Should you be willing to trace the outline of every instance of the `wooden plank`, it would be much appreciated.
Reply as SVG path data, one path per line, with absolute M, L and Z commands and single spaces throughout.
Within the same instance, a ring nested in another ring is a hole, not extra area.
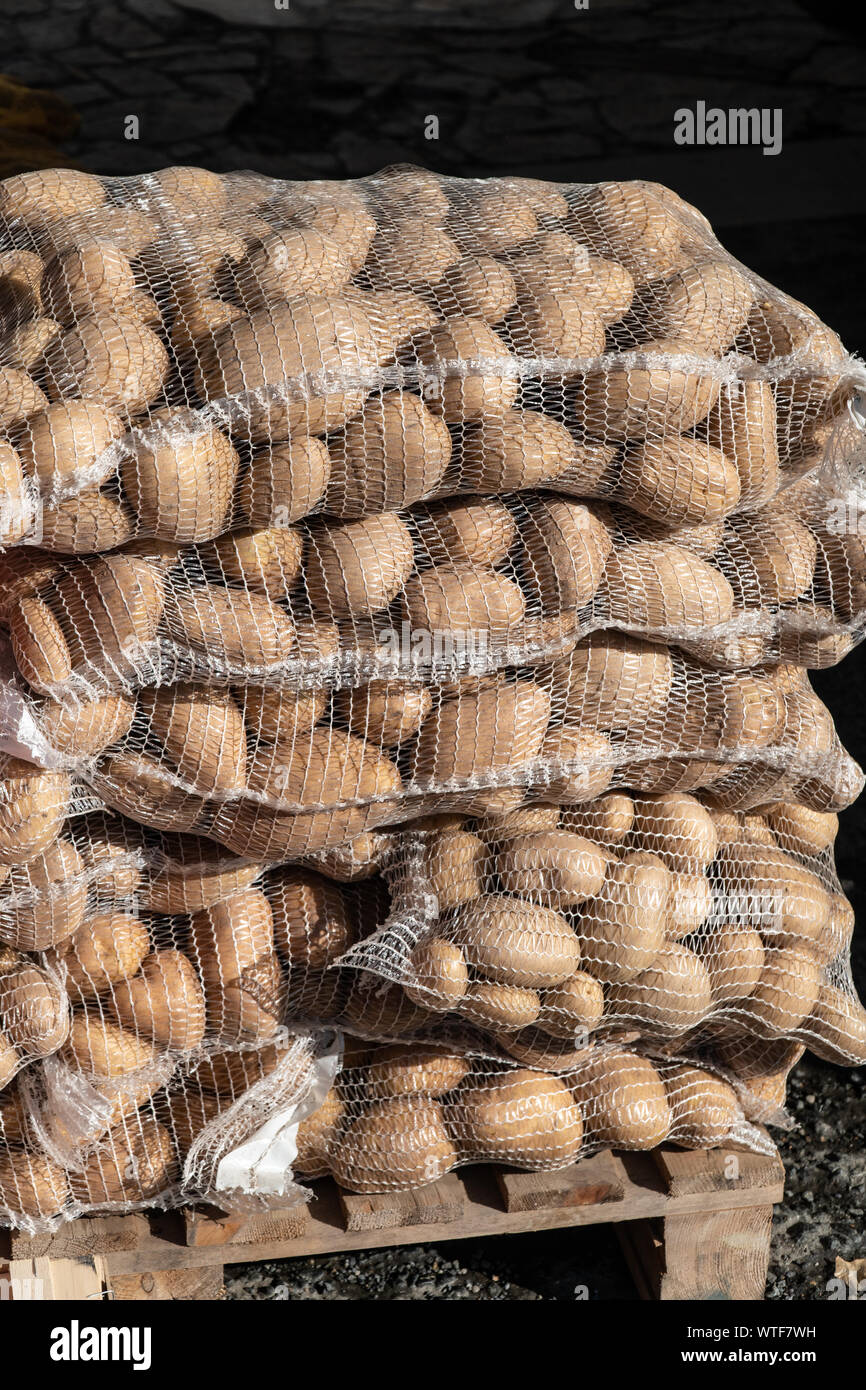
M 221 1265 L 217 1266 L 173 1269 L 124 1275 L 114 1274 L 110 1276 L 110 1291 L 116 1301 L 215 1301 L 223 1299 L 225 1295 L 223 1269 Z
M 306 1233 L 292 1241 L 193 1248 L 178 1245 L 152 1232 L 137 1250 L 111 1252 L 102 1257 L 110 1274 L 277 1259 L 418 1243 L 552 1229 L 658 1217 L 738 1208 L 763 1207 L 782 1198 L 782 1180 L 769 1187 L 746 1187 L 673 1196 L 666 1191 L 659 1171 L 649 1154 L 637 1153 L 618 1156 L 622 1164 L 624 1193 L 621 1202 L 506 1212 L 494 1173 L 483 1166 L 465 1168 L 454 1175 L 463 1187 L 463 1216 L 446 1224 L 432 1221 L 422 1225 L 347 1231 L 337 1188 L 327 1180 L 317 1184 Z
M 460 1220 L 464 1210 L 464 1187 L 456 1173 L 452 1173 L 437 1182 L 413 1191 L 370 1195 L 357 1195 L 340 1190 L 340 1201 L 347 1231 L 356 1232 L 390 1230 L 395 1228 L 426 1226 L 451 1223 Z
M 641 1299 L 645 1301 L 657 1301 L 664 1269 L 664 1242 L 656 1221 L 615 1222 L 615 1231 L 623 1254 Z
M 9 1274 L 13 1301 L 62 1301 L 101 1300 L 105 1295 L 106 1286 L 100 1255 L 89 1259 L 73 1259 L 42 1256 L 10 1261 Z
M 784 1169 L 779 1155 L 767 1156 L 744 1151 L 725 1150 L 699 1151 L 661 1149 L 653 1151 L 655 1161 L 672 1197 L 708 1193 L 733 1193 L 744 1190 L 773 1189 L 780 1183 L 784 1184 Z
M 773 1209 L 771 1205 L 667 1216 L 664 1221 L 664 1269 L 659 1294 L 661 1301 L 704 1300 L 761 1300 L 764 1296 L 770 1246 Z
M 141 1213 L 77 1219 L 64 1224 L 54 1232 L 31 1235 L 18 1231 L 10 1231 L 12 1256 L 15 1260 L 50 1256 L 55 1259 L 68 1259 L 85 1258 L 111 1251 L 136 1249 L 142 1237 L 150 1234 L 148 1217 Z
M 494 1170 L 507 1212 L 529 1211 L 622 1201 L 625 1189 L 625 1172 L 612 1152 L 605 1151 L 574 1165 L 554 1172 L 528 1173 L 498 1168 Z
M 293 1241 L 307 1230 L 309 1218 L 307 1204 L 301 1204 L 290 1209 L 251 1213 L 229 1214 L 209 1206 L 184 1209 L 182 1213 L 187 1246 L 194 1247 Z

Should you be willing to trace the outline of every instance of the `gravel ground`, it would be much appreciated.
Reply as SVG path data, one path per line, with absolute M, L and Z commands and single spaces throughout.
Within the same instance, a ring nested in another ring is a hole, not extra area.
M 231 1267 L 226 1296 L 231 1300 L 375 1300 L 516 1301 L 633 1300 L 636 1294 L 611 1224 L 597 1227 L 354 1253 L 345 1255 Z M 863 1149 L 862 1073 L 840 1071 L 807 1057 L 791 1078 L 788 1106 L 798 1126 L 789 1133 L 776 1133 L 787 1172 L 785 1201 L 776 1210 L 767 1298 L 781 1300 L 814 1300 L 826 1297 L 826 1282 L 833 1276 L 836 1255 L 849 1259 L 866 1255 L 866 1158 Z

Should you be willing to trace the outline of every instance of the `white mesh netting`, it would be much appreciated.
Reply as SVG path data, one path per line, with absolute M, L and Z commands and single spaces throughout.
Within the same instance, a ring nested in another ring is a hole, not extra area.
M 553 1167 L 601 1145 L 769 1143 L 752 1121 L 784 1122 L 784 1076 L 803 1045 L 840 1062 L 866 1058 L 866 1023 L 847 966 L 853 919 L 832 865 L 838 812 L 855 800 L 863 780 L 805 672 L 838 662 L 862 635 L 866 605 L 863 367 L 814 315 L 731 259 L 697 210 L 657 184 L 552 185 L 525 179 L 459 181 L 403 166 L 357 182 L 304 184 L 178 168 L 131 180 L 52 170 L 0 182 L 0 1086 L 0 1208 L 8 1221 L 40 1224 L 93 1209 L 219 1197 L 225 1203 L 300 1200 L 293 1175 L 328 1171 L 359 1191 L 416 1184 L 473 1158 Z

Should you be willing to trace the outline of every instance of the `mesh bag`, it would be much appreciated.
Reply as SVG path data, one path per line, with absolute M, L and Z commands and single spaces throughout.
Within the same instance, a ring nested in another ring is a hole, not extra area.
M 834 1060 L 864 1060 L 866 1025 L 846 960 L 853 919 L 831 863 L 837 816 L 863 783 L 805 673 L 838 662 L 863 633 L 863 368 L 814 315 L 731 260 L 698 212 L 658 184 L 554 185 L 523 179 L 460 182 L 403 166 L 355 183 L 296 183 L 178 168 L 131 180 L 52 170 L 0 183 L 0 1216 L 32 1229 L 89 1211 L 207 1199 L 229 1207 L 304 1200 L 295 1178 L 327 1171 L 361 1192 L 411 1186 L 474 1159 L 555 1168 L 598 1146 L 769 1144 L 753 1122 L 784 1123 L 784 1075 L 803 1044 Z
M 220 1051 L 194 1064 L 139 1068 L 122 1079 L 74 1070 L 58 1056 L 29 1069 L 0 1099 L 0 1211 L 5 1222 L 32 1232 L 96 1211 L 121 1211 L 209 1200 L 228 1210 L 260 1210 L 309 1200 L 303 1180 L 331 1173 L 349 1190 L 368 1192 L 406 1189 L 435 1180 L 462 1163 L 484 1161 L 540 1170 L 563 1167 L 602 1148 L 650 1149 L 666 1141 L 692 1148 L 720 1146 L 772 1153 L 772 1141 L 746 1117 L 749 1096 L 732 1073 L 715 1064 L 605 1044 L 551 1059 L 552 1071 L 541 1063 L 522 1065 L 465 1044 L 458 1051 L 439 1043 L 374 1043 L 322 1032 L 289 1035 L 264 1047 Z

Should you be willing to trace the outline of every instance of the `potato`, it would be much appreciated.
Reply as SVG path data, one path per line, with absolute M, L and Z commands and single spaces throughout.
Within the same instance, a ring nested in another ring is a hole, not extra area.
M 663 1069 L 663 1079 L 672 1114 L 671 1132 L 675 1142 L 685 1147 L 699 1149 L 717 1147 L 735 1138 L 737 1129 L 744 1119 L 742 1108 L 735 1091 L 731 1085 L 706 1070 L 687 1064 L 672 1064 Z
M 186 166 L 171 166 L 143 179 L 142 193 L 148 200 L 152 200 L 161 217 L 170 223 L 179 216 L 215 218 L 219 216 L 227 201 L 231 185 L 222 175 L 196 167 Z
M 544 991 L 541 998 L 542 1007 L 537 1021 L 540 1028 L 554 1037 L 573 1042 L 592 1031 L 601 1023 L 605 1005 L 604 992 L 601 983 L 584 971 L 577 971 L 570 979 L 560 986 Z
M 501 322 L 515 302 L 517 293 L 514 277 L 509 267 L 488 255 L 470 255 L 447 269 L 443 278 L 437 283 L 432 296 L 436 307 L 447 317 L 459 314 L 480 318 L 492 324 Z
M 608 557 L 598 599 L 606 605 L 610 619 L 625 626 L 643 628 L 699 629 L 720 626 L 733 616 L 734 594 L 726 578 L 717 570 L 683 547 L 673 544 L 648 542 L 629 545 L 612 551 Z
M 549 669 L 549 688 L 554 707 L 567 722 L 605 730 L 621 728 L 635 731 L 654 726 L 668 707 L 674 680 L 674 664 L 667 648 L 614 632 L 594 634 L 576 645 L 566 656 L 553 662 Z
M 327 192 L 321 195 L 311 192 L 309 202 L 296 213 L 296 220 L 299 224 L 313 228 L 336 242 L 353 275 L 359 271 L 364 263 L 377 230 L 375 221 L 363 203 L 355 201 L 346 194 L 336 195 Z
M 584 1127 L 582 1111 L 567 1087 L 556 1077 L 523 1068 L 466 1081 L 454 1103 L 454 1121 L 474 1159 L 493 1159 L 525 1167 L 564 1166 L 576 1159 L 583 1145 Z
M 82 1171 L 74 1171 L 70 1177 L 70 1188 L 76 1200 L 98 1206 L 115 1203 L 137 1202 L 164 1193 L 180 1177 L 171 1132 L 154 1117 L 138 1114 L 129 1118 L 110 1131 L 87 1160 Z
M 9 1146 L 25 1144 L 29 1129 L 26 1105 L 17 1086 L 1 1091 L 0 1096 L 0 1136 L 3 1150 L 8 1151 Z
M 45 1219 L 59 1217 L 70 1196 L 68 1175 L 57 1163 L 37 1153 L 24 1150 L 0 1153 L 0 1203 L 10 1214 Z
M 319 1108 L 300 1122 L 296 1135 L 297 1155 L 292 1165 L 294 1174 L 307 1178 L 323 1176 L 330 1172 L 329 1156 L 331 1149 L 339 1140 L 340 1129 L 346 1112 L 346 1106 L 336 1089 L 331 1087 Z
M 83 839 L 81 858 L 98 898 L 108 904 L 113 904 L 132 897 L 137 891 L 141 882 L 141 869 L 143 834 L 137 825 L 129 825 L 108 813 L 99 813 L 82 821 Z
M 439 223 L 449 211 L 449 202 L 441 176 L 433 172 L 407 165 L 396 165 L 383 170 L 364 182 L 376 203 L 384 209 L 385 220 L 390 221 L 396 216 L 416 211 L 433 223 Z
M 704 874 L 672 873 L 669 903 L 669 921 L 668 932 L 671 937 L 678 939 L 696 933 L 711 914 L 713 906 L 712 886 Z
M 249 310 L 254 310 L 272 301 L 280 302 L 302 294 L 326 294 L 339 291 L 351 277 L 351 266 L 343 247 L 331 236 L 314 227 L 287 227 L 279 231 L 271 231 L 255 241 L 231 271 L 232 291 L 230 295 Z
M 821 968 L 794 945 L 767 950 L 762 975 L 748 997 L 738 1008 L 738 1016 L 747 1018 L 749 1029 L 771 1039 L 789 1035 L 802 1026 L 818 1000 L 821 980 Z
M 356 688 L 337 692 L 334 697 L 334 712 L 353 732 L 385 747 L 391 747 L 404 741 L 416 733 L 432 709 L 432 697 L 426 686 L 395 680 L 381 680 Z
M 0 427 L 6 433 L 18 433 L 32 414 L 40 412 L 48 406 L 48 399 L 32 377 L 25 372 L 11 367 L 1 367 L 0 372 Z M 8 450 L 6 467 L 10 474 L 14 472 Z M 34 365 L 34 372 L 39 374 L 41 358 Z M 54 340 L 46 351 L 51 351 Z
M 782 734 L 786 720 L 786 706 L 783 698 L 770 677 L 743 675 L 722 681 L 719 688 L 709 693 L 708 712 L 712 721 L 713 732 L 722 746 L 741 752 L 746 748 L 760 748 L 777 743 Z
M 543 499 L 534 504 L 522 529 L 523 557 L 528 588 L 547 612 L 554 613 L 583 606 L 591 600 L 599 587 L 612 546 L 612 539 L 606 523 L 589 508 L 565 500 Z
M 343 1016 L 351 1032 L 360 1036 L 380 1038 L 421 1031 L 430 1017 L 426 1005 L 413 1002 L 399 985 L 388 985 L 380 989 L 373 983 L 358 977 L 353 981 L 343 1009 Z
M 372 1104 L 364 1109 L 343 1131 L 338 1141 L 330 1149 L 330 1165 L 333 1176 L 341 1186 L 351 1191 L 370 1193 L 411 1188 L 437 1181 L 453 1168 L 458 1160 L 458 1155 L 444 1125 L 440 1109 L 435 1101 L 425 1096 L 412 1096 Z
M 30 415 L 16 437 L 16 448 L 25 472 L 36 479 L 42 492 L 49 498 L 67 487 L 101 483 L 114 472 L 112 445 L 123 435 L 124 427 L 119 415 L 94 401 L 69 400 L 58 402 Z
M 207 1032 L 227 1041 L 264 1043 L 272 1041 L 279 1028 L 286 1005 L 286 982 L 276 954 L 264 954 L 234 977 L 218 978 L 214 975 L 204 980 Z
M 831 898 L 819 878 L 796 860 L 782 851 L 760 844 L 740 844 L 732 846 L 720 856 L 718 865 L 722 886 L 729 898 L 739 905 L 739 913 L 748 913 L 769 945 L 801 948 L 802 944 L 820 940 L 830 918 Z
M 113 986 L 136 975 L 150 949 L 150 940 L 146 926 L 138 917 L 126 912 L 104 912 L 89 917 L 77 931 L 62 941 L 50 958 L 68 971 L 67 989 L 74 1002 L 93 999 L 112 990 Z
M 588 1140 L 611 1146 L 633 1150 L 653 1149 L 665 1141 L 670 1131 L 673 1118 L 662 1078 L 650 1061 L 626 1051 L 606 1049 L 589 1055 L 576 1072 L 572 1082 L 573 1092 L 583 1112 Z
M 588 372 L 577 381 L 573 408 L 581 425 L 590 433 L 611 442 L 653 440 L 660 444 L 663 436 L 685 434 L 705 419 L 719 398 L 721 384 L 702 364 L 702 354 L 693 344 L 677 340 L 660 339 L 638 345 L 633 366 L 631 355 L 624 362 L 615 357 Z M 674 366 L 670 359 L 685 359 Z
M 444 501 L 417 508 L 413 513 L 413 522 L 418 536 L 420 555 L 437 566 L 481 565 L 493 567 L 504 560 L 517 537 L 517 526 L 511 513 L 505 505 L 497 500 L 471 496 L 464 499 Z
M 49 1056 L 59 1048 L 66 1038 L 69 1024 L 67 999 L 63 992 L 49 976 L 26 959 L 4 952 L 10 959 L 0 961 L 0 1016 L 5 1044 L 15 1049 L 24 1060 Z
M 680 245 L 683 229 L 677 218 L 671 216 L 658 195 L 639 182 L 622 183 L 606 182 L 591 186 L 572 207 L 566 227 L 580 242 L 584 242 L 602 256 L 611 257 L 628 268 L 638 283 L 669 273 L 681 260 Z
M 592 359 L 603 353 L 605 344 L 605 329 L 594 300 L 582 287 L 574 291 L 567 287 L 530 292 L 525 297 L 519 294 L 517 307 L 509 319 L 510 333 L 519 357 L 543 359 L 534 375 L 546 378 L 573 377 L 583 359 Z M 547 358 L 564 359 L 563 363 L 546 363 Z
M 22 249 L 8 249 L 0 253 L 0 315 L 4 328 L 4 340 L 7 332 L 35 319 L 42 311 L 41 285 L 44 268 L 42 258 L 33 251 Z
M 686 874 L 702 873 L 716 856 L 719 841 L 714 823 L 708 811 L 693 797 L 679 793 L 669 793 L 658 796 L 638 797 L 634 798 L 633 842 L 636 847 L 650 851 L 657 856 L 672 870 Z
M 206 288 L 203 292 L 181 286 L 177 290 L 170 337 L 172 351 L 185 378 L 191 378 L 194 374 L 195 363 L 204 347 L 210 343 L 219 330 L 243 317 L 243 310 L 238 306 L 211 296 Z
M 55 505 L 43 507 L 41 518 L 42 528 L 41 543 L 46 550 L 58 554 L 93 554 L 117 548 L 133 537 L 133 518 L 123 504 L 112 496 L 94 491 L 84 491 Z
M 169 370 L 169 358 L 160 338 L 143 323 L 120 310 L 114 312 L 99 308 L 48 344 L 36 368 L 44 376 L 51 399 L 92 398 L 110 410 L 122 410 L 133 416 L 142 412 L 159 394 Z
M 163 579 L 158 566 L 139 557 L 119 554 L 79 562 L 58 579 L 52 597 L 52 606 L 60 620 L 75 668 L 88 676 L 114 673 L 125 678 L 134 672 L 136 662 L 155 638 L 162 617 L 165 595 Z
M 157 1056 L 153 1043 L 144 1037 L 119 1026 L 95 1011 L 84 1010 L 73 1014 L 68 1039 L 61 1050 L 61 1058 L 82 1073 L 99 1077 L 119 1077 L 151 1065 Z
M 28 488 L 19 456 L 8 443 L 0 441 L 0 544 L 11 545 L 25 537 L 36 522 L 37 505 Z M 45 535 L 46 530 L 50 531 L 50 515 L 47 519 L 44 510 L 41 514 L 43 544 L 45 549 L 56 549 Z
M 832 812 L 818 812 L 792 802 L 780 801 L 769 805 L 764 810 L 768 823 L 778 838 L 782 848 L 789 852 L 808 857 L 818 855 L 832 847 L 838 831 L 839 824 L 838 815 Z
M 46 264 L 41 285 L 42 305 L 48 315 L 64 325 L 74 324 L 78 319 L 101 309 L 109 310 L 119 307 L 130 300 L 135 290 L 135 280 L 130 260 L 119 248 L 106 241 L 91 240 L 59 250 Z
M 260 744 L 251 760 L 248 781 L 250 789 L 271 798 L 282 808 L 325 807 L 344 801 L 358 800 L 362 802 L 379 797 L 394 798 L 401 789 L 401 779 L 395 764 L 378 753 L 374 745 L 341 730 L 320 727 L 302 736 L 291 746 L 275 745 L 270 751 Z
M 386 226 L 381 226 L 370 248 L 365 269 L 375 289 L 416 288 L 440 283 L 449 268 L 460 261 L 460 250 L 452 236 L 422 217 L 401 215 Z
M 211 1053 L 195 1066 L 189 1074 L 190 1087 L 199 1085 L 203 1092 L 216 1095 L 222 1100 L 235 1100 L 245 1091 L 275 1071 L 284 1060 L 287 1054 L 286 1042 L 267 1044 L 259 1047 Z
M 292 655 L 295 644 L 295 628 L 284 610 L 262 594 L 223 589 L 219 585 L 206 584 L 170 592 L 167 606 L 167 620 L 169 629 L 216 668 L 251 674 L 280 665 Z
M 407 290 L 396 290 L 368 292 L 349 285 L 342 294 L 361 309 L 367 319 L 377 347 L 379 361 L 382 365 L 393 363 L 396 355 L 410 348 L 413 337 L 420 332 L 433 328 L 439 321 L 439 314 L 419 295 Z M 430 296 L 435 298 L 437 291 Z
M 283 869 L 269 877 L 269 900 L 273 917 L 274 938 L 277 951 L 292 969 L 322 970 L 333 964 L 353 944 L 355 931 L 342 893 L 336 886 L 317 874 L 305 870 Z
M 240 460 L 228 437 L 189 409 L 155 411 L 147 429 L 133 431 L 119 471 L 127 499 L 138 517 L 140 531 L 183 544 L 210 540 L 226 529 Z
M 422 726 L 415 749 L 414 776 L 416 782 L 434 787 L 453 780 L 480 782 L 488 772 L 503 773 L 537 757 L 541 750 L 550 714 L 550 699 L 544 691 L 530 682 L 520 681 L 513 684 L 497 684 L 437 704 Z
M 20 865 L 47 851 L 57 838 L 68 813 L 71 799 L 71 783 L 68 773 L 57 770 L 43 770 L 30 763 L 7 755 L 0 757 L 0 865 Z
M 289 303 L 268 306 L 221 328 L 211 343 L 203 343 L 195 374 L 200 400 L 223 401 L 232 420 L 233 432 L 259 443 L 339 429 L 363 407 L 368 387 L 355 383 L 373 379 L 378 366 L 378 346 L 363 312 L 346 297 L 300 296 Z M 333 388 L 329 383 L 345 380 L 353 383 L 342 390 Z M 312 382 L 310 389 L 300 383 Z
M 363 520 L 340 523 L 315 523 L 310 526 L 305 562 L 305 579 L 308 595 L 315 611 L 330 618 L 347 618 L 363 614 L 373 614 L 387 607 L 406 584 L 414 564 L 412 540 L 406 525 L 396 513 L 390 512 Z
M 412 628 L 430 634 L 466 634 L 469 639 L 485 633 L 492 640 L 506 640 L 525 616 L 526 601 L 520 586 L 507 577 L 479 566 L 465 565 L 440 565 L 424 571 L 410 580 L 405 589 L 404 600 L 406 618 Z
M 583 836 L 609 850 L 614 850 L 624 843 L 632 827 L 634 812 L 633 802 L 629 796 L 623 793 L 609 793 L 599 797 L 590 804 L 564 808 L 561 817 L 562 827 L 571 832 Z
M 262 592 L 274 600 L 286 598 L 294 586 L 301 571 L 303 540 L 299 532 L 291 527 L 272 528 L 245 528 L 220 537 L 209 544 L 198 548 L 199 555 L 206 569 L 217 568 L 222 578 L 244 584 L 246 588 Z
M 440 914 L 480 897 L 484 890 L 487 850 L 483 841 L 469 831 L 444 829 L 431 836 L 425 847 L 425 869 L 430 891 L 436 895 Z
M 194 960 L 206 986 L 227 981 L 234 981 L 258 960 L 272 954 L 275 949 L 274 923 L 270 903 L 261 891 L 251 888 L 238 891 L 196 913 L 190 923 L 190 944 Z
M 420 365 L 430 372 L 424 374 L 424 399 L 429 409 L 450 424 L 467 423 L 507 411 L 517 399 L 520 383 L 517 374 L 517 364 L 504 342 L 482 319 L 457 315 L 415 339 L 415 352 Z M 473 365 L 484 361 L 484 367 Z
M 460 1003 L 459 1012 L 472 1023 L 497 1033 L 519 1031 L 536 1023 L 540 1010 L 539 994 L 534 990 L 511 985 L 481 982 L 471 984 Z
M 859 1002 L 831 984 L 821 984 L 817 999 L 809 1016 L 801 1026 L 800 1033 L 810 1050 L 825 1060 L 840 1064 L 862 1064 L 866 1057 L 866 1014 Z
M 588 840 L 564 830 L 557 830 L 538 833 L 507 841 L 496 856 L 495 865 L 503 889 L 522 898 L 559 911 L 576 906 L 587 899 L 595 897 L 602 887 L 608 868 L 608 856 Z
M 726 923 L 714 928 L 712 932 L 700 940 L 700 956 L 710 976 L 714 1003 L 719 1006 L 742 999 L 752 993 L 762 975 L 765 963 L 765 954 L 762 938 L 756 930 Z
M 662 283 L 651 287 L 646 315 L 651 331 L 660 332 L 665 336 L 681 339 L 712 355 L 721 355 L 734 341 L 747 320 L 755 297 L 752 287 L 742 272 L 732 262 L 707 260 L 699 264 L 687 265 Z
M 741 482 L 739 510 L 751 510 L 765 505 L 779 490 L 781 477 L 777 438 L 776 403 L 770 383 L 758 380 L 744 380 L 733 386 L 724 386 L 719 400 L 707 418 L 707 437 L 735 466 Z
M 477 247 L 490 254 L 500 254 L 532 238 L 538 230 L 538 222 L 531 202 L 524 190 L 505 180 L 495 180 L 479 186 L 464 185 L 455 199 L 455 209 L 448 224 L 453 234 L 463 244 Z
M 202 796 L 189 793 L 177 785 L 177 780 L 161 763 L 151 756 L 125 752 L 111 753 L 101 762 L 93 777 L 93 783 L 108 806 L 133 820 L 156 829 L 174 832 L 199 830 L 207 802 Z
M 568 922 L 560 913 L 534 903 L 500 894 L 489 894 L 462 906 L 450 921 L 439 928 L 447 938 L 462 949 L 469 965 L 493 982 L 528 989 L 545 988 L 563 983 L 575 972 L 580 959 L 580 947 L 578 939 Z
M 248 686 L 235 688 L 235 699 L 243 701 L 245 719 L 250 732 L 274 744 L 285 744 L 291 746 L 299 735 L 307 732 L 319 721 L 327 706 L 327 692 L 320 690 L 285 691 L 278 688 Z
M 203 1039 L 205 1031 L 205 1000 L 193 966 L 184 954 L 176 950 L 161 950 L 153 953 L 144 960 L 139 974 L 116 985 L 113 992 L 113 1008 L 119 1022 L 126 1028 L 174 1050 L 184 1051 L 196 1047 Z
M 676 436 L 660 439 L 651 439 L 629 450 L 624 460 L 621 480 L 615 495 L 635 511 L 672 527 L 698 525 L 718 521 L 734 511 L 740 501 L 740 479 L 734 464 L 719 450 L 703 440 Z
M 71 215 L 102 207 L 107 199 L 107 191 L 102 181 L 94 175 L 73 169 L 40 170 L 17 175 L 4 180 L 0 189 L 0 215 L 6 220 L 20 218 L 37 226 L 58 222 Z
M 469 988 L 469 975 L 465 956 L 458 946 L 438 936 L 433 936 L 422 941 L 411 953 L 409 965 L 415 983 L 405 985 L 406 996 L 415 1004 L 426 1009 L 448 1011 L 458 1006 Z
M 493 815 L 479 819 L 476 823 L 474 833 L 488 845 L 498 845 L 515 840 L 519 841 L 523 835 L 534 835 L 542 832 L 555 831 L 559 828 L 559 811 L 558 807 L 540 806 L 530 806 L 497 816 Z
M 247 747 L 243 716 L 230 694 L 186 684 L 141 691 L 138 708 L 147 721 L 150 735 L 162 745 L 181 782 L 203 794 L 241 791 L 245 787 Z
M 811 532 L 792 516 L 768 507 L 763 511 L 732 518 L 724 553 L 728 561 L 725 567 L 726 573 L 732 573 L 738 604 L 748 609 L 787 603 L 805 593 L 812 585 L 817 555 L 817 543 Z
M 214 843 L 192 836 L 174 835 L 165 837 L 161 845 L 161 855 L 156 863 L 150 864 L 139 892 L 141 906 L 152 912 L 171 914 L 198 913 L 250 886 L 262 869 L 259 863 L 246 863 L 229 858 Z
M 310 867 L 317 869 L 327 877 L 341 883 L 351 883 L 375 877 L 382 868 L 388 851 L 390 838 L 387 832 L 379 832 L 374 830 L 360 835 L 344 846 L 339 846 L 310 857 Z
M 371 1064 L 365 1068 L 364 1078 L 368 1095 L 378 1100 L 405 1097 L 420 1094 L 437 1098 L 454 1089 L 469 1073 L 472 1064 L 466 1057 L 435 1048 L 424 1048 L 408 1045 L 388 1045 L 375 1048 Z
M 584 905 L 578 925 L 581 950 L 588 971 L 604 983 L 627 983 L 652 964 L 664 944 L 670 883 L 669 873 L 660 859 L 653 865 L 639 856 L 628 854 L 613 864 L 599 894 Z
M 611 984 L 606 997 L 610 1014 L 619 1020 L 666 1033 L 683 1033 L 696 1026 L 710 1013 L 712 1006 L 711 977 L 699 957 L 679 942 L 667 942 L 660 950 L 651 964 L 629 982 Z
M 459 457 L 459 477 L 461 489 L 479 493 L 500 493 L 542 486 L 554 486 L 558 475 L 577 465 L 579 456 L 577 443 L 566 427 L 549 416 L 533 410 L 511 409 L 499 416 L 488 416 L 465 434 Z
M 431 413 L 419 397 L 408 391 L 393 390 L 369 399 L 364 409 L 349 422 L 342 433 L 330 439 L 328 445 L 332 468 L 324 506 L 327 512 L 345 518 L 358 518 L 411 505 L 434 491 L 445 473 L 451 458 L 451 437 L 444 421 Z
M 56 686 L 62 686 L 72 674 L 72 659 L 61 624 L 46 602 L 34 594 L 25 594 L 13 602 L 7 617 L 11 646 L 18 669 L 26 681 L 36 690 L 44 694 L 51 694 Z
M 606 790 L 613 776 L 614 754 L 609 739 L 591 729 L 577 726 L 560 726 L 549 731 L 544 740 L 540 754 L 540 761 L 548 770 L 549 779 L 544 786 L 544 795 L 552 800 L 578 802 L 592 800 Z

